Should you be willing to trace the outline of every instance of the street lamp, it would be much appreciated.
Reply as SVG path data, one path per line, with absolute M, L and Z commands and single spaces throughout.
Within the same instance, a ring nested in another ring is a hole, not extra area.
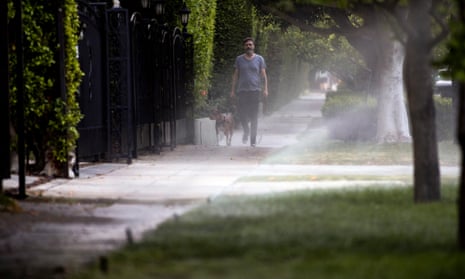
M 154 0 L 155 8 L 155 15 L 158 17 L 163 16 L 165 11 L 165 1 L 163 0 L 156 0 L 155 2 Z
M 191 11 L 188 9 L 185 2 L 183 2 L 183 5 L 179 13 L 181 16 L 181 22 L 183 26 L 183 33 L 187 33 L 187 27 L 186 27 L 189 21 L 189 16 Z
M 147 9 L 150 8 L 151 0 L 141 0 L 141 5 L 143 9 Z

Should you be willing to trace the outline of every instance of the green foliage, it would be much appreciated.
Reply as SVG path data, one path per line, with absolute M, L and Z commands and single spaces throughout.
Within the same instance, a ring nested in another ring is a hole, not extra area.
M 234 67 L 235 58 L 243 52 L 242 40 L 246 37 L 253 36 L 252 32 L 253 16 L 253 10 L 249 0 L 229 0 L 227 1 L 217 1 L 217 10 L 214 41 L 214 64 L 211 89 L 208 97 L 210 100 L 215 99 L 221 99 L 226 105 L 231 89 L 231 80 Z M 260 44 L 256 47 L 260 50 Z
M 451 35 L 447 45 L 449 49 L 449 53 L 445 57 L 443 62 L 448 65 L 451 70 L 453 78 L 458 81 L 465 82 L 465 46 L 463 43 L 465 40 L 465 22 L 462 22 L 453 17 L 450 23 Z
M 309 65 L 309 77 L 314 77 L 317 70 L 325 70 L 329 71 L 343 81 L 345 85 L 353 90 L 363 90 L 366 88 L 360 88 L 366 84 L 358 82 L 362 76 L 366 75 L 366 66 L 360 54 L 350 45 L 345 37 L 332 34 L 328 36 L 322 36 L 315 33 L 301 31 L 295 27 L 289 27 L 284 34 L 288 47 L 292 49 L 294 54 L 304 61 Z M 313 87 L 317 87 L 317 84 L 309 83 Z M 309 82 L 314 82 L 311 78 Z
M 322 108 L 322 114 L 324 118 L 332 118 L 337 116 L 343 113 L 355 110 L 361 109 L 364 107 L 368 109 L 376 109 L 376 99 L 370 96 L 365 96 L 349 90 L 344 90 L 346 91 L 329 92 L 325 103 Z
M 456 0 L 448 0 L 446 1 L 441 1 L 435 4 L 435 8 L 434 11 L 437 18 L 441 20 L 439 22 L 435 20 L 432 23 L 432 33 L 434 37 L 438 36 L 445 28 L 448 33 L 447 39 L 442 40 L 435 45 L 432 52 L 433 56 L 433 66 L 438 69 L 444 68 L 448 68 L 450 62 L 457 63 L 457 61 L 450 61 L 451 49 L 452 51 L 451 45 L 455 44 L 453 41 L 455 40 L 454 35 L 456 37 L 454 24 L 456 26 L 458 22 L 456 21 L 458 8 L 455 4 Z M 450 22 L 449 26 L 447 26 L 446 22 Z M 437 24 L 442 23 L 444 24 Z
M 56 155 L 56 159 L 61 162 L 67 162 L 68 158 L 66 150 L 70 151 L 75 149 L 79 135 L 77 128 L 78 123 L 83 117 L 80 111 L 77 95 L 83 74 L 80 68 L 79 60 L 76 55 L 76 47 L 78 43 L 79 36 L 78 32 L 80 23 L 78 13 L 77 6 L 74 0 L 64 0 L 64 12 L 65 56 L 65 75 L 67 95 L 65 111 L 65 114 L 57 113 L 57 114 L 64 126 L 64 127 L 56 131 L 66 131 L 66 142 L 53 150 L 57 150 L 62 154 Z
M 196 106 L 202 106 L 202 103 L 206 101 L 204 95 L 203 97 L 202 92 L 208 92 L 210 88 L 210 82 L 213 66 L 213 46 L 215 26 L 217 0 L 189 0 L 185 2 L 191 11 L 189 26 L 189 32 L 193 34 L 194 54 L 194 98 Z
M 37 3 L 37 1 L 23 1 L 24 56 L 25 120 L 26 141 L 28 150 L 32 152 L 36 160 L 37 168 L 41 169 L 47 159 L 57 164 L 66 163 L 68 159 L 68 152 L 74 149 L 78 138 L 77 125 L 81 118 L 80 112 L 76 95 L 82 74 L 76 54 L 76 47 L 78 38 L 79 22 L 76 3 L 72 0 L 54 1 Z M 65 47 L 65 75 L 67 95 L 66 100 L 60 100 L 59 83 L 57 73 L 57 54 L 60 47 Z M 65 15 L 64 22 L 65 46 L 60 46 L 57 41 L 56 22 L 57 8 L 61 4 Z M 11 82 L 11 105 L 12 119 L 16 119 L 16 82 Z M 17 45 L 12 44 L 11 48 L 10 71 L 12 78 L 16 80 L 16 55 L 14 51 Z

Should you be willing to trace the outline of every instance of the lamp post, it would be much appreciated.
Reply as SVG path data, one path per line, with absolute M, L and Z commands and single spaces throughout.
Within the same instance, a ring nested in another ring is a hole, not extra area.
M 189 16 L 191 11 L 188 9 L 185 2 L 183 2 L 183 5 L 179 13 L 181 17 L 181 21 L 183 28 L 183 33 L 186 34 L 187 32 L 187 25 L 189 21 Z
M 141 0 L 141 5 L 143 9 L 149 9 L 151 4 L 151 0 Z
M 165 1 L 163 0 L 156 0 L 155 2 L 154 0 L 155 8 L 155 15 L 158 17 L 160 17 L 164 15 L 165 11 Z

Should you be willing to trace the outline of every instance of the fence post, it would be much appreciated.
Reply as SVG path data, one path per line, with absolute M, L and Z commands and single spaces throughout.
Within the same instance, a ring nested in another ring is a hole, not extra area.
M 1 1 L 0 6 L 0 36 L 2 38 L 0 45 L 0 85 L 2 94 L 0 94 L 0 134 L 5 135 L 0 138 L 0 194 L 3 190 L 3 179 L 10 178 L 10 169 L 11 165 L 10 158 L 10 140 L 9 125 L 10 121 L 9 110 L 9 86 L 8 63 L 8 8 L 7 1 Z

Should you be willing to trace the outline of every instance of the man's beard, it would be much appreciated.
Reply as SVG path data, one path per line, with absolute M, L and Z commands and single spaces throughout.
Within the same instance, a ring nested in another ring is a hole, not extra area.
M 249 55 L 253 54 L 253 49 L 249 48 L 246 49 L 246 54 L 250 54 Z

